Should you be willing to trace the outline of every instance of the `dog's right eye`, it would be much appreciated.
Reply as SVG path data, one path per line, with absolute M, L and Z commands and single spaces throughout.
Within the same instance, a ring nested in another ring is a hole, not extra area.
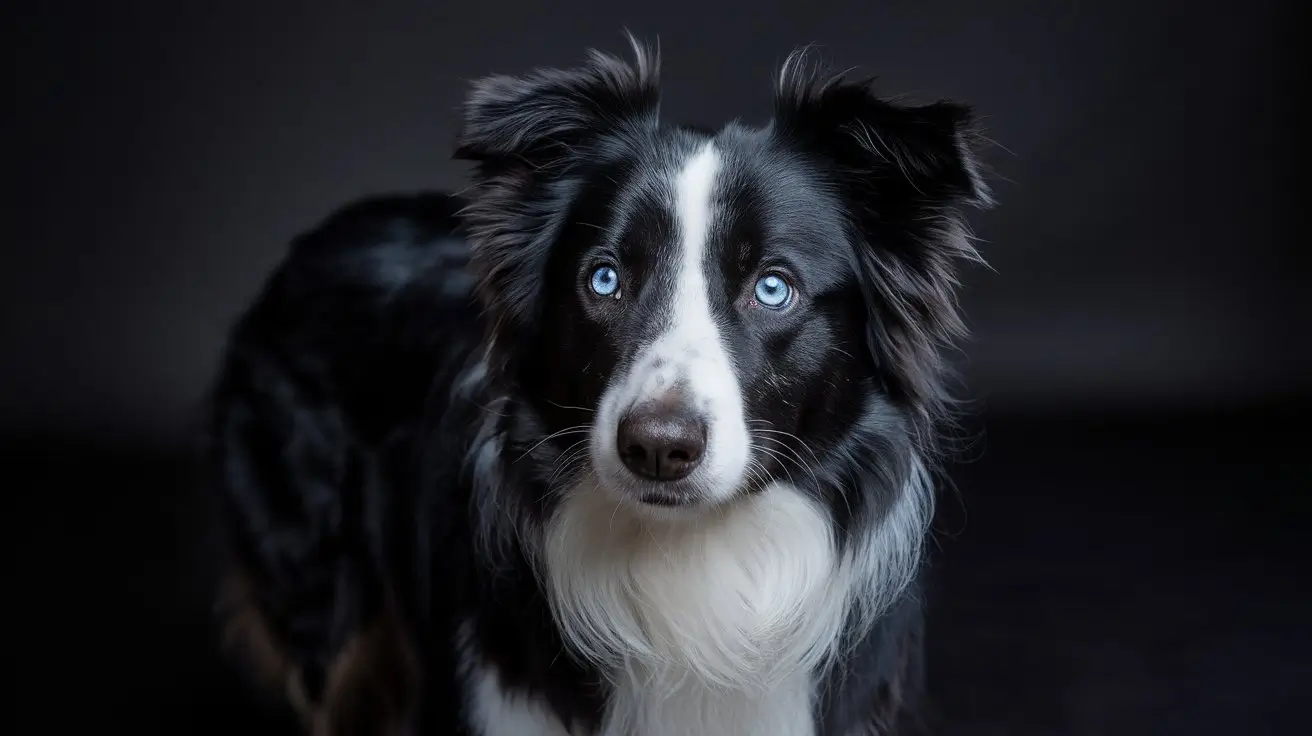
M 612 266 L 599 266 L 592 272 L 589 282 L 590 287 L 593 292 L 601 296 L 612 296 L 618 298 L 620 282 L 618 272 Z

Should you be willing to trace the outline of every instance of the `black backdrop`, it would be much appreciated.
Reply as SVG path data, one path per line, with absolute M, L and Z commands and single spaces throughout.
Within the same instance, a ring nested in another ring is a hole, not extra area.
M 463 170 L 448 158 L 465 79 L 575 61 L 588 45 L 622 49 L 621 27 L 660 41 L 665 61 L 665 117 L 703 123 L 765 116 L 773 71 L 791 47 L 815 41 L 835 64 L 880 74 L 887 92 L 968 100 L 986 117 L 1002 208 L 974 219 L 993 270 L 971 272 L 963 299 L 975 335 L 964 370 L 981 402 L 981 439 L 956 475 L 963 503 L 947 503 L 939 554 L 933 665 L 940 706 L 958 734 L 1267 734 L 1298 710 L 1296 683 L 1312 681 L 1312 644 L 1297 622 L 1312 621 L 1312 599 L 1294 561 L 1310 547 L 1295 536 L 1309 487 L 1305 424 L 1312 370 L 1296 191 L 1306 154 L 1295 2 L 876 2 L 817 0 L 799 6 L 734 3 L 442 2 L 47 2 L 4 11 L 12 80 L 4 140 L 9 191 L 0 286 L 0 432 L 5 438 L 5 524 L 20 694 L 54 725 L 89 716 L 111 731 L 223 732 L 253 717 L 209 647 L 204 579 L 191 562 L 205 547 L 182 446 L 227 327 L 293 235 L 350 198 L 379 191 L 461 186 Z

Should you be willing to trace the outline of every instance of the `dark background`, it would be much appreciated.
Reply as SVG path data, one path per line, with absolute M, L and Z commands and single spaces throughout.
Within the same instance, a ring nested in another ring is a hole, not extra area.
M 782 3 L 498 2 L 47 2 L 4 10 L 11 78 L 3 137 L 9 190 L 0 285 L 0 399 L 9 626 L 21 713 L 46 718 L 39 732 L 86 720 L 100 732 L 251 733 L 255 712 L 212 651 L 201 519 L 186 442 L 228 326 L 293 236 L 350 198 L 382 191 L 461 187 L 463 168 L 448 159 L 466 79 L 576 61 L 589 45 L 624 51 L 621 28 L 661 41 L 667 119 L 704 123 L 765 118 L 774 71 L 790 48 L 815 41 L 834 65 L 879 74 L 886 92 L 975 103 L 998 146 L 986 152 L 1002 207 L 973 219 L 993 269 L 969 272 L 963 300 L 975 336 L 962 367 L 981 408 L 971 424 L 979 437 L 954 475 L 960 496 L 944 503 L 934 597 L 933 686 L 950 734 L 1045 735 L 1293 734 L 1312 679 L 1312 603 L 1301 524 L 1310 507 L 1306 415 L 1312 390 L 1312 354 L 1307 347 L 1306 231 L 1293 193 L 1306 177 L 1306 85 L 1295 60 L 1298 2 L 832 2 Z

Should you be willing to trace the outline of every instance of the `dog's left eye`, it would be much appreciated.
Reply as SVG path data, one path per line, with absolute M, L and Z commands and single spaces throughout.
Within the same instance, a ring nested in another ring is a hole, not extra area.
M 787 307 L 793 299 L 793 288 L 783 277 L 777 274 L 768 274 L 757 280 L 754 290 L 754 295 L 757 302 L 765 308 L 779 310 Z
M 618 273 L 612 266 L 600 266 L 592 272 L 589 283 L 591 289 L 600 296 L 614 296 L 618 291 L 620 283 Z

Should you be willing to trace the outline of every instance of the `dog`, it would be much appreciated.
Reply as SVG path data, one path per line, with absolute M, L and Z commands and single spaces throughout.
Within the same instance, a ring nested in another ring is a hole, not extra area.
M 664 124 L 659 118 L 659 53 L 633 39 L 632 58 L 594 51 L 576 67 L 478 79 L 467 96 L 455 158 L 473 163 L 472 183 L 462 194 L 387 194 L 349 204 L 300 237 L 233 328 L 211 396 L 210 448 L 232 574 L 223 602 L 230 640 L 317 734 L 458 734 L 472 736 L 846 736 L 906 734 L 923 725 L 922 578 L 944 433 L 954 413 L 947 349 L 965 333 L 955 300 L 960 268 L 979 259 L 963 213 L 990 205 L 972 109 L 949 100 L 915 106 L 878 97 L 870 80 L 826 75 L 807 50 L 793 53 L 779 72 L 772 118 L 761 128 L 734 121 L 714 131 Z

